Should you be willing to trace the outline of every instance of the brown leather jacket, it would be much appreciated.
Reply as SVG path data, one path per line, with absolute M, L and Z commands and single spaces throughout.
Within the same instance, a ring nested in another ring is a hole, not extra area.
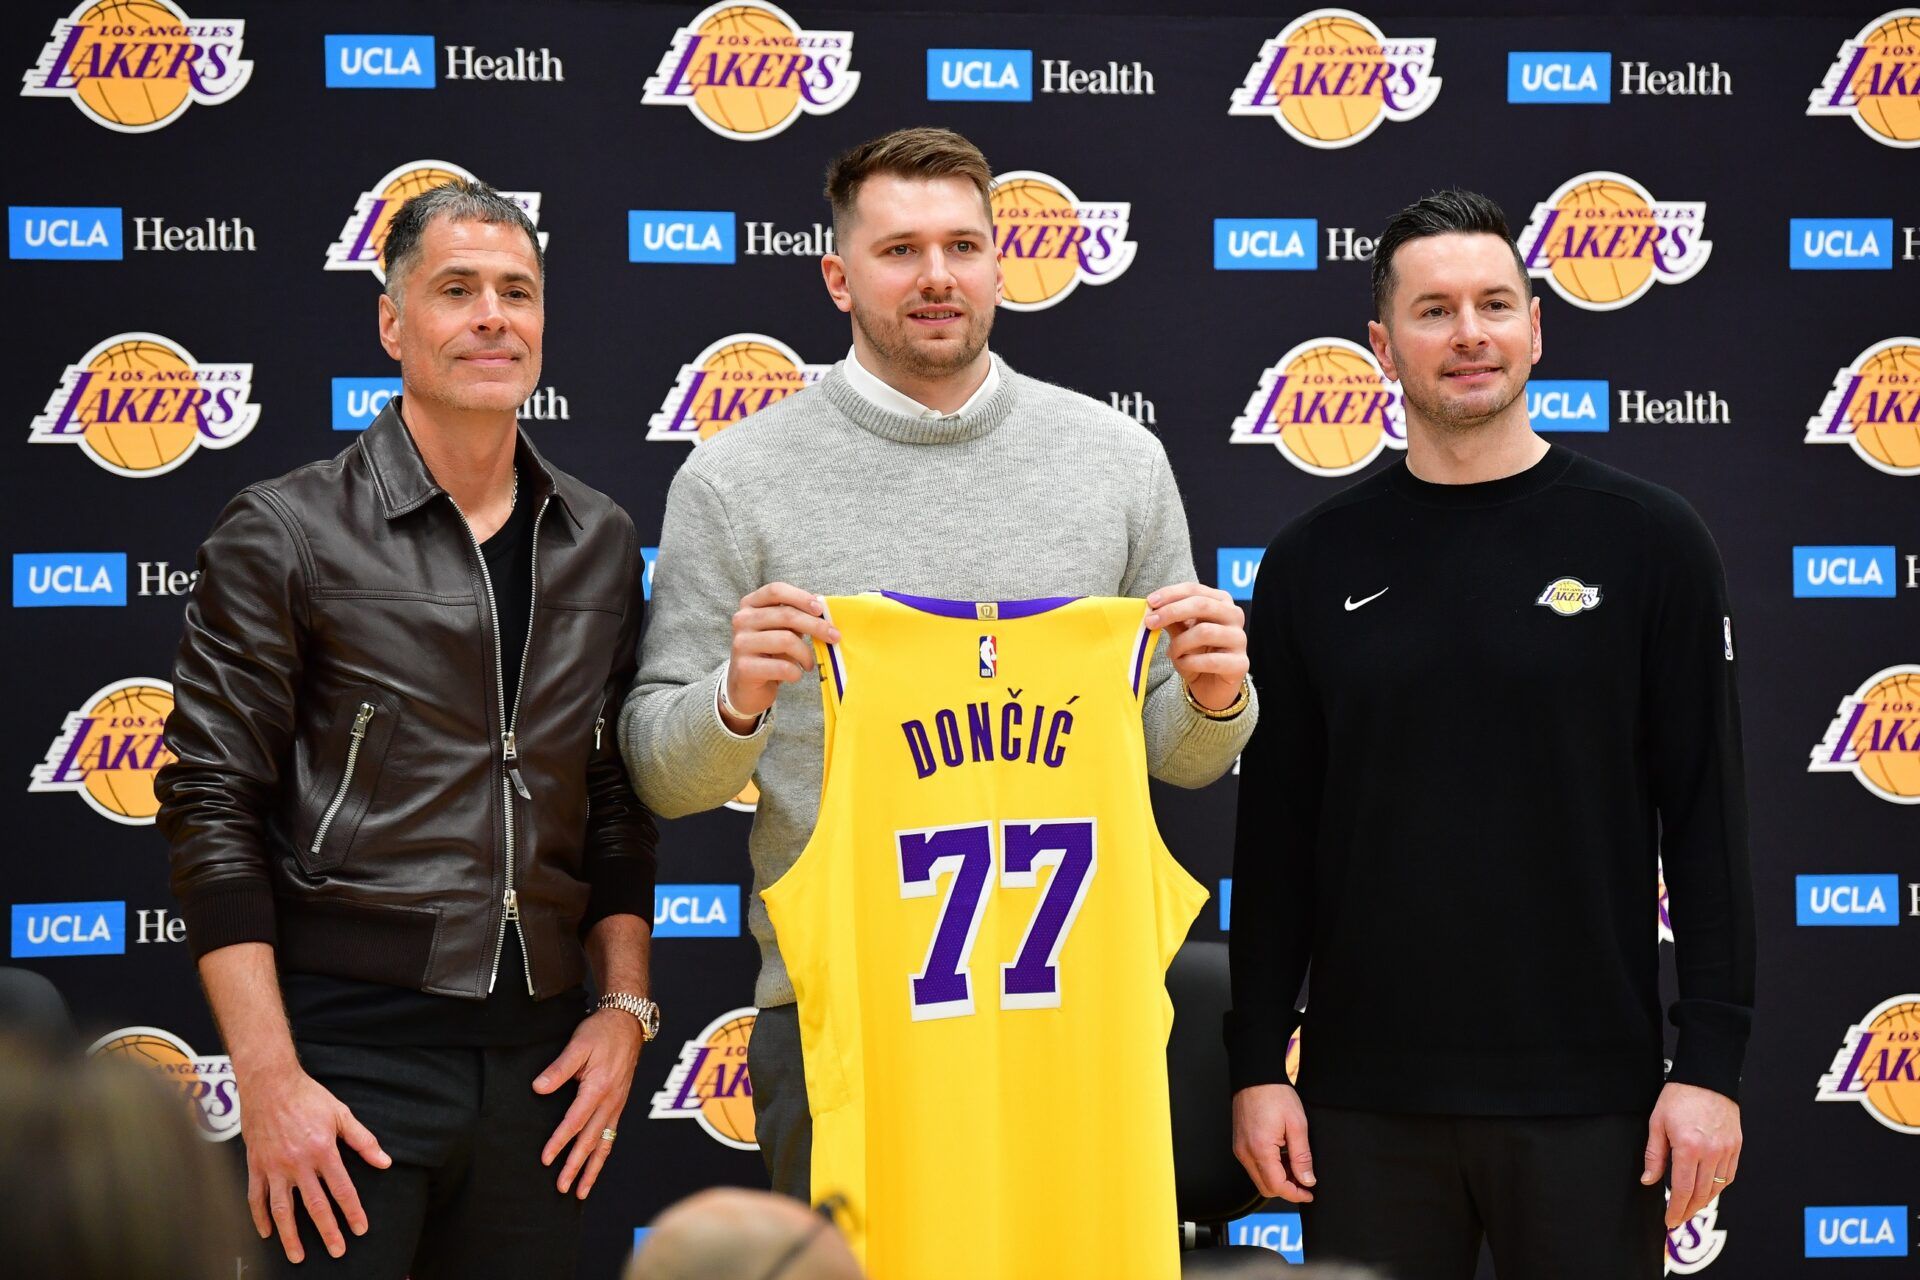
M 544 462 L 523 434 L 518 445 L 521 502 L 534 502 L 534 607 L 517 707 L 504 707 L 493 596 L 474 537 L 451 498 L 435 483 L 400 418 L 396 397 L 357 441 L 334 458 L 246 488 L 228 505 L 199 553 L 200 578 L 186 613 L 166 742 L 178 759 L 158 773 L 159 825 L 171 843 L 172 877 L 194 956 L 245 940 L 275 944 L 280 969 L 380 981 L 478 1000 L 490 991 L 508 927 L 521 930 L 529 990 L 545 998 L 583 980 L 585 930 L 610 913 L 651 918 L 656 830 L 623 773 L 612 722 L 633 675 L 641 605 L 638 539 L 629 516 L 610 499 Z

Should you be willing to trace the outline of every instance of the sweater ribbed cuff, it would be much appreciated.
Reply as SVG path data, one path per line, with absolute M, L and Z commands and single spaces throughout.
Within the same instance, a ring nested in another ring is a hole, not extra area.
M 1677 1001 L 1669 1017 L 1680 1030 L 1668 1081 L 1707 1088 L 1737 1102 L 1746 1046 L 1750 1029 L 1751 1009 L 1715 1001 Z
M 199 891 L 181 901 L 181 915 L 186 924 L 189 952 L 195 960 L 214 950 L 245 942 L 262 942 L 272 946 L 277 945 L 276 907 L 271 890 L 265 882 L 249 880 Z
M 1287 1008 L 1283 1010 L 1263 1010 L 1251 1014 L 1229 1009 L 1223 1016 L 1223 1030 L 1228 1053 L 1230 1086 L 1234 1092 L 1257 1085 L 1290 1083 L 1286 1071 L 1287 1045 L 1302 1017 L 1298 1011 Z

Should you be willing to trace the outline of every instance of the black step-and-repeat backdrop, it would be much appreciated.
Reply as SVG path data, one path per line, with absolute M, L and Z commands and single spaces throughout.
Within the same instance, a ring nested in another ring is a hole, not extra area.
M 1525 19 L 1275 9 L 1269 17 L 985 16 L 714 6 L 89 1 L 12 6 L 0 47 L 21 92 L 6 98 L 10 382 L 0 545 L 12 560 L 11 715 L 0 800 L 12 959 L 56 981 L 101 1049 L 141 1056 L 173 1077 L 210 1142 L 242 1130 L 230 1069 L 196 986 L 152 819 L 170 663 L 201 537 L 226 498 L 246 483 L 342 449 L 399 385 L 374 333 L 381 244 L 397 203 L 455 172 L 516 192 L 550 243 L 545 381 L 522 415 L 549 456 L 623 501 L 652 543 L 673 471 L 702 440 L 821 375 L 850 340 L 818 279 L 831 231 L 818 188 L 827 158 L 851 143 L 909 123 L 951 124 L 978 142 L 1005 180 L 994 198 L 1009 295 L 992 342 L 1014 366 L 1112 403 L 1163 438 L 1186 496 L 1200 575 L 1246 597 L 1265 541 L 1284 520 L 1405 449 L 1399 401 L 1365 347 L 1371 241 L 1392 209 L 1439 185 L 1480 188 L 1506 205 L 1543 304 L 1545 353 L 1528 398 L 1535 425 L 1573 447 L 1682 491 L 1717 533 L 1739 613 L 1761 954 L 1740 1185 L 1671 1237 L 1670 1271 L 1756 1279 L 1842 1271 L 1909 1273 L 1920 1226 L 1920 331 L 1920 10 L 1732 19 Z M 745 1065 L 756 949 L 741 927 L 751 791 L 726 810 L 663 825 L 655 974 L 668 1028 L 641 1062 L 619 1152 L 590 1202 L 586 1276 L 608 1276 L 655 1211 L 698 1186 L 761 1181 Z M 1156 796 L 1167 842 L 1218 895 L 1195 936 L 1227 929 L 1233 777 L 1199 792 Z M 1300 1257 L 1299 1220 L 1276 1209 L 1237 1224 L 1235 1236 Z M 1099 1063 L 1060 1063 L 1053 1089 Z

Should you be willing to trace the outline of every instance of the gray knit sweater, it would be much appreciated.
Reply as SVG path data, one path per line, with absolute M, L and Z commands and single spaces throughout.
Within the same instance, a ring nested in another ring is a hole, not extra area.
M 749 843 L 755 878 L 748 922 L 763 951 L 754 1000 L 763 1007 L 794 1001 L 792 988 L 759 893 L 796 862 L 815 824 L 823 764 L 821 692 L 810 678 L 782 688 L 771 723 L 747 739 L 730 734 L 716 714 L 716 692 L 731 644 L 731 617 L 745 594 L 776 579 L 822 596 L 886 589 L 953 599 L 1004 600 L 1067 595 L 1143 595 L 1194 576 L 1188 531 L 1174 478 L 1159 440 L 1124 415 L 1080 394 L 1017 374 L 1003 364 L 1000 388 L 966 415 L 934 422 L 888 413 L 857 393 L 837 365 L 826 378 L 699 445 L 671 482 L 638 678 L 618 717 L 620 746 L 640 795 L 654 812 L 670 818 L 721 806 L 753 778 L 761 792 Z M 1184 787 L 1204 786 L 1226 771 L 1254 728 L 1256 705 L 1229 721 L 1210 721 L 1189 707 L 1162 643 L 1154 657 L 1144 715 L 1147 758 L 1153 776 Z

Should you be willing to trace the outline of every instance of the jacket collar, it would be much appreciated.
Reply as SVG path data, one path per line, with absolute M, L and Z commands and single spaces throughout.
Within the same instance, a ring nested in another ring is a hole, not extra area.
M 360 443 L 381 497 L 385 519 L 392 520 L 416 510 L 446 491 L 436 482 L 420 454 L 400 414 L 401 396 L 394 396 L 361 435 Z M 562 476 L 547 465 L 523 429 L 517 432 L 516 464 L 520 467 L 531 498 L 553 495 L 576 527 L 585 528 L 560 481 Z

